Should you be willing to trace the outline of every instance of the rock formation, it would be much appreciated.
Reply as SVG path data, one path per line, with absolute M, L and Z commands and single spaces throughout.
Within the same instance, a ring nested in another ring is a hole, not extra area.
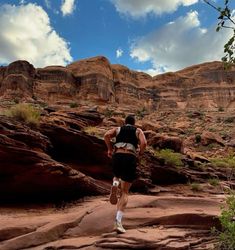
M 7 216 L 1 216 L 0 227 L 0 246 L 1 250 L 17 250 L 21 249 L 34 250 L 41 250 L 52 249 L 56 250 L 77 249 L 91 250 L 112 249 L 170 249 L 174 250 L 201 249 L 212 249 L 214 241 L 210 234 L 210 226 L 219 224 L 215 216 L 219 214 L 220 199 L 212 196 L 206 198 L 184 197 L 180 196 L 176 197 L 161 197 L 151 196 L 135 195 L 130 197 L 129 204 L 125 214 L 124 225 L 128 230 L 126 234 L 120 235 L 113 231 L 113 219 L 115 215 L 115 210 L 114 206 L 109 205 L 107 197 L 90 200 L 85 200 L 82 207 L 68 207 L 63 210 L 41 209 L 41 214 L 38 214 L 33 211 L 20 211 L 16 213 L 14 218 Z
M 235 177 L 233 173 L 235 138 L 234 122 L 235 118 L 234 109 L 235 68 L 225 71 L 219 62 L 206 63 L 190 67 L 174 73 L 172 72 L 152 77 L 144 73 L 133 71 L 122 65 L 112 65 L 105 57 L 96 57 L 75 62 L 65 67 L 53 66 L 37 69 L 26 61 L 17 61 L 0 69 L 0 203 L 0 250 L 8 250 L 85 249 L 89 250 L 114 249 L 205 249 L 212 249 L 216 240 L 210 232 L 211 226 L 221 227 L 218 217 L 220 210 L 220 205 L 224 201 L 226 190 L 235 187 Z M 137 126 L 143 130 L 148 140 L 148 147 L 138 164 L 137 179 L 132 185 L 130 198 L 123 222 L 128 232 L 124 235 L 117 235 L 113 230 L 113 223 L 115 208 L 108 203 L 108 195 L 112 178 L 111 164 L 103 138 L 104 133 L 109 128 L 123 125 L 124 115 L 134 113 L 137 119 Z M 18 102 L 28 102 L 42 112 L 37 126 L 29 125 L 22 120 L 8 116 L 9 108 Z M 50 208 L 41 208 L 39 203 L 49 202 L 53 204 Z M 170 154 L 165 157 L 158 153 L 165 148 L 169 149 Z M 9 208 L 6 203 L 12 203 Z M 180 160 L 180 165 L 175 163 Z
M 165 109 L 195 109 L 218 110 L 218 108 L 230 109 L 234 108 L 235 103 L 234 99 L 235 87 L 235 72 L 234 67 L 227 71 L 223 69 L 222 63 L 218 62 L 211 62 L 189 67 L 174 73 L 170 72 L 152 77 L 142 72 L 133 71 L 122 65 L 112 65 L 105 57 L 96 57 L 74 62 L 66 67 L 56 66 L 51 66 L 40 69 L 35 69 L 32 65 L 25 61 L 17 61 L 5 67 L 1 67 L 0 74 L 0 97 L 2 101 L 13 97 L 22 99 L 38 101 L 38 100 L 53 104 L 58 103 L 67 103 L 76 102 L 82 104 L 87 103 L 92 104 L 117 104 L 121 106 L 128 106 L 140 110 L 144 108 L 150 111 Z

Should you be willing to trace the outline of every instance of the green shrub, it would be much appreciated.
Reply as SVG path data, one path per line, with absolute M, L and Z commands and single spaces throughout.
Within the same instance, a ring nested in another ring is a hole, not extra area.
M 106 110 L 104 112 L 105 117 L 111 118 L 114 114 L 114 111 L 109 109 L 110 108 L 106 108 Z
M 214 165 L 215 167 L 226 168 L 234 168 L 235 166 L 235 157 L 232 155 L 227 157 L 221 158 L 214 158 L 210 159 L 210 160 L 213 166 Z
M 220 243 L 219 248 L 225 250 L 234 250 L 235 248 L 235 198 L 234 194 L 232 194 L 228 196 L 226 200 L 226 206 L 222 207 L 221 214 L 219 217 L 220 222 L 222 227 L 222 231 L 219 234 L 219 241 Z
M 24 122 L 29 125 L 37 126 L 39 124 L 40 114 L 39 110 L 38 110 L 34 107 L 28 104 L 24 104 L 20 103 L 22 104 L 18 104 L 12 107 L 5 113 L 6 115 L 14 118 L 19 121 Z
M 208 130 L 211 132 L 216 132 L 217 131 L 216 128 L 212 127 L 211 126 Z
M 43 108 L 49 107 L 48 106 L 48 104 L 44 102 L 40 102 L 39 105 Z
M 201 141 L 201 135 L 200 134 L 196 134 L 195 137 L 195 139 L 196 143 L 200 143 Z
M 213 186 L 218 186 L 219 184 L 219 179 L 215 178 L 210 178 L 212 179 L 208 179 L 209 184 Z
M 70 108 L 74 108 L 78 107 L 78 103 L 74 102 L 73 102 L 69 104 Z
M 144 107 L 141 109 L 136 111 L 136 117 L 140 118 L 138 119 L 143 119 L 146 114 L 146 108 Z
M 225 118 L 224 122 L 227 123 L 233 123 L 235 119 L 235 117 L 228 117 L 226 118 Z
M 191 190 L 196 191 L 201 191 L 202 189 L 201 185 L 198 183 L 194 182 L 190 184 L 191 188 Z
M 159 158 L 164 160 L 165 163 L 170 165 L 173 166 L 179 167 L 183 166 L 182 157 L 183 156 L 179 153 L 177 153 L 170 149 L 162 149 L 159 151 L 155 151 L 155 156 Z
M 224 110 L 224 108 L 223 107 L 219 107 L 218 110 L 219 112 L 223 112 Z

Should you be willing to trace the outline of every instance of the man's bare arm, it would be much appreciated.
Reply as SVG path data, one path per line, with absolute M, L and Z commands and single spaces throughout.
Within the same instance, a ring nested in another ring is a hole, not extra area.
M 108 157 L 112 157 L 113 149 L 111 141 L 111 139 L 115 137 L 116 136 L 116 132 L 117 128 L 114 128 L 109 130 L 105 133 L 104 138 L 105 142 L 108 149 Z
M 140 145 L 139 155 L 142 155 L 143 154 L 145 149 L 147 145 L 147 141 L 143 132 L 141 129 L 138 129 L 139 147 Z

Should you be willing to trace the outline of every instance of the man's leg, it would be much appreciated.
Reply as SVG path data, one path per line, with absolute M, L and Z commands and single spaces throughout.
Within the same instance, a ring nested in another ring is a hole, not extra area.
M 118 202 L 117 206 L 117 210 L 120 211 L 124 212 L 125 209 L 128 201 L 128 193 L 130 188 L 132 184 L 133 183 L 131 183 L 124 181 L 121 180 L 121 196 Z
M 113 179 L 113 183 L 112 185 L 109 199 L 111 204 L 116 205 L 118 201 L 117 193 L 118 194 L 119 179 L 118 177 L 114 177 Z
M 120 233 L 124 233 L 126 232 L 121 223 L 122 217 L 125 209 L 127 205 L 128 199 L 128 193 L 132 183 L 127 182 L 123 181 L 121 181 L 121 196 L 118 202 L 117 206 L 116 223 L 116 230 Z

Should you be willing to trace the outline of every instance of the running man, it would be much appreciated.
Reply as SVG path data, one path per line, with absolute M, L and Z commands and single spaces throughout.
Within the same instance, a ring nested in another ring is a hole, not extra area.
M 115 223 L 115 228 L 118 233 L 125 233 L 126 231 L 123 227 L 121 223 L 124 211 L 126 207 L 128 200 L 128 193 L 133 181 L 136 179 L 136 175 L 137 159 L 143 154 L 146 147 L 147 143 L 145 136 L 143 132 L 140 128 L 135 128 L 135 119 L 133 115 L 128 115 L 125 120 L 125 124 L 124 126 L 111 129 L 105 133 L 104 138 L 106 144 L 108 149 L 108 157 L 112 158 L 113 172 L 114 176 L 113 180 L 113 184 L 111 188 L 110 199 L 110 203 L 117 206 L 117 211 Z M 121 195 L 119 201 L 117 196 L 119 183 L 121 188 Z M 116 138 L 115 144 L 113 146 L 111 140 L 114 138 Z

